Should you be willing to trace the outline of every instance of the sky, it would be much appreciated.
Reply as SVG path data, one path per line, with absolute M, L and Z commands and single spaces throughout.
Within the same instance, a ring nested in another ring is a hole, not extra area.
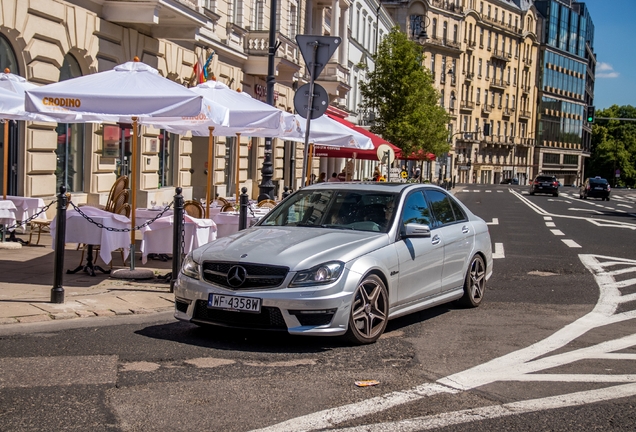
M 636 0 L 579 0 L 587 5 L 595 27 L 594 49 L 597 59 L 594 99 L 594 105 L 597 110 L 607 108 L 613 105 L 631 105 L 636 107 Z

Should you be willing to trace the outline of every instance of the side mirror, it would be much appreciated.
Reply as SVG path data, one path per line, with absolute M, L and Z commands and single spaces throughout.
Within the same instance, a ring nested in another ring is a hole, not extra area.
M 431 236 L 430 226 L 426 225 L 414 223 L 409 223 L 405 225 L 404 230 L 403 236 L 407 238 L 416 237 L 427 238 Z

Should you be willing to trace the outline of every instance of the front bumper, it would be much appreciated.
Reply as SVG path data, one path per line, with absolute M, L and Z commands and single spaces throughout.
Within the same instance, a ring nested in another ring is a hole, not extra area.
M 361 275 L 346 269 L 338 280 L 332 285 L 297 288 L 286 288 L 291 276 L 287 277 L 280 288 L 253 290 L 232 290 L 217 286 L 205 281 L 191 278 L 180 274 L 174 286 L 175 300 L 175 319 L 201 324 L 209 324 L 237 328 L 286 331 L 291 334 L 308 335 L 341 335 L 346 332 L 350 313 L 351 301 Z M 255 313 L 208 309 L 207 304 L 210 293 L 214 293 L 261 299 L 261 313 Z

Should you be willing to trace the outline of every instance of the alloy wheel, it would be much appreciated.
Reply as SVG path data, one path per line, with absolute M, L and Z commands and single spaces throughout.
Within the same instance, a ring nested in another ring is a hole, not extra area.
M 388 313 L 388 294 L 385 286 L 381 279 L 374 275 L 369 275 L 358 285 L 353 298 L 348 334 L 349 338 L 357 343 L 371 343 L 376 341 L 380 337 L 387 325 Z

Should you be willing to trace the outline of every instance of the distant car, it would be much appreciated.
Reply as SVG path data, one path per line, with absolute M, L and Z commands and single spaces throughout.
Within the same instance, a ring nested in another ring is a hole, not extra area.
M 540 174 L 536 176 L 530 185 L 530 189 L 529 194 L 532 195 L 536 193 L 546 194 L 550 194 L 557 197 L 559 193 L 559 183 L 555 176 L 545 175 Z
M 373 343 L 382 335 L 388 320 L 455 300 L 468 307 L 477 307 L 482 302 L 487 279 L 491 276 L 493 263 L 490 237 L 487 224 L 446 191 L 436 186 L 411 183 L 326 182 L 305 187 L 295 192 L 280 203 L 254 226 L 227 237 L 222 237 L 195 250 L 186 257 L 175 285 L 175 318 L 197 324 L 284 331 L 297 335 L 345 335 L 355 344 Z
M 501 181 L 500 184 L 506 184 L 517 185 L 519 184 L 519 180 L 516 178 L 509 178 Z
M 600 198 L 603 200 L 610 201 L 610 196 L 611 188 L 607 180 L 598 176 L 587 179 L 584 184 L 580 187 L 579 192 L 579 199 L 596 198 Z

